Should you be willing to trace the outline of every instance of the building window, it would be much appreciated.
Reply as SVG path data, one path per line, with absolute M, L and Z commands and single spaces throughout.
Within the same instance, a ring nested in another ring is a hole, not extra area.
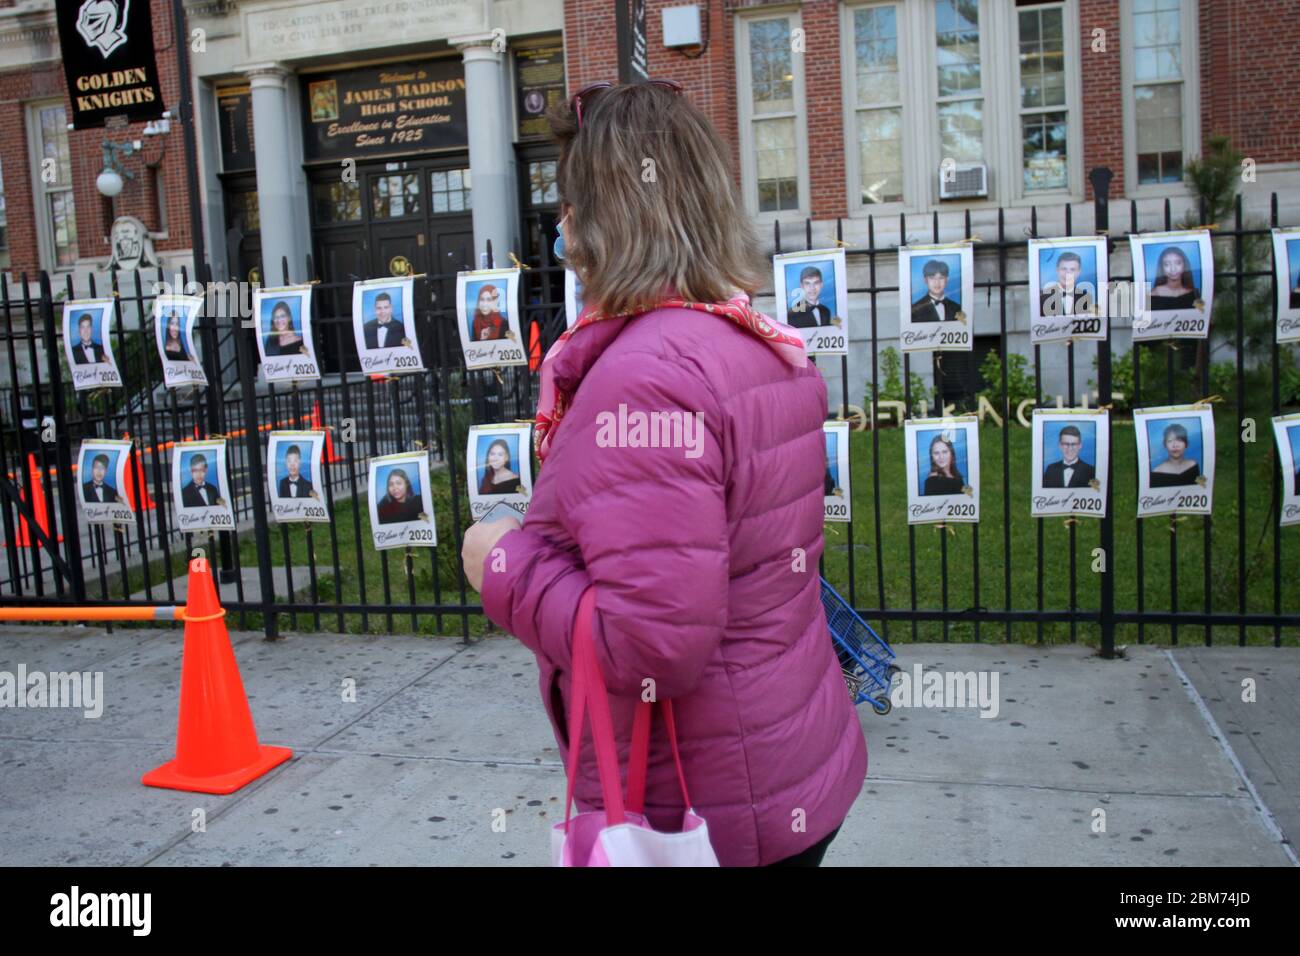
M 745 152 L 745 177 L 748 199 L 757 213 L 777 213 L 802 209 L 800 155 L 804 149 L 804 134 L 799 124 L 805 117 L 802 100 L 802 77 L 803 37 L 794 33 L 799 28 L 794 15 L 738 20 L 739 37 L 738 52 L 742 108 L 742 147 Z
M 964 162 L 984 162 L 984 104 L 980 46 L 979 5 L 975 0 L 935 0 L 935 60 L 937 80 L 940 158 Z
M 379 219 L 400 217 L 420 213 L 420 176 L 416 173 L 405 173 L 379 176 L 371 180 L 371 196 L 373 217 Z
M 852 9 L 853 63 L 853 105 L 856 118 L 857 183 L 861 204 L 873 204 L 903 201 L 903 110 L 899 60 L 899 22 L 897 5 L 892 5 Z
M 1068 123 L 1065 30 L 1063 5 L 1045 5 L 1018 10 L 1021 147 L 1023 168 L 1023 187 L 1026 192 L 1067 189 L 1069 185 L 1068 162 Z
M 362 221 L 362 208 L 359 184 L 354 181 L 331 181 L 314 183 L 312 188 L 317 224 L 324 224 Z
M 1183 117 L 1184 82 L 1183 65 L 1183 0 L 1132 0 L 1132 88 L 1137 180 L 1139 184 L 1180 183 L 1183 177 L 1184 140 Z
M 431 172 L 431 200 L 433 213 L 463 212 L 472 210 L 471 173 L 468 167 L 443 171 Z
M 32 106 L 32 120 L 38 172 L 34 176 L 43 260 L 57 268 L 71 268 L 77 257 L 77 232 L 65 107 L 61 103 Z
M 557 160 L 529 161 L 528 168 L 530 195 L 530 203 L 533 206 L 552 205 L 558 203 L 557 166 Z

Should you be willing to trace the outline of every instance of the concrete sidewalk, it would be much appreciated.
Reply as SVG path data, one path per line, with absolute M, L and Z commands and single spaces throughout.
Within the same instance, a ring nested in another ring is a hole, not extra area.
M 268 644 L 255 634 L 232 634 L 262 743 L 291 746 L 296 758 L 233 796 L 214 797 L 142 787 L 139 776 L 173 756 L 182 631 L 0 627 L 0 672 L 103 671 L 105 709 L 97 720 L 70 709 L 0 709 L 0 863 L 15 865 L 547 865 L 548 826 L 562 818 L 564 776 L 538 696 L 534 658 L 512 638 L 491 638 L 468 647 L 450 639 L 303 635 Z M 974 709 L 897 708 L 885 718 L 859 707 L 871 759 L 866 787 L 827 856 L 826 865 L 1295 865 L 1283 835 L 1300 833 L 1300 735 L 1296 735 L 1300 653 L 1291 649 L 1130 649 L 1126 660 L 1102 661 L 1084 647 L 898 645 L 903 669 L 998 672 L 998 716 L 987 720 Z M 1241 702 L 1241 679 L 1256 681 L 1257 703 Z M 355 679 L 356 703 L 343 701 L 346 680 Z M 494 833 L 493 818 L 505 813 L 506 831 Z

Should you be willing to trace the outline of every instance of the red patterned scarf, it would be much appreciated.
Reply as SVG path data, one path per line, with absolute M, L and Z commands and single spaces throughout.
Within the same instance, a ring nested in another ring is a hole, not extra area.
M 776 321 L 751 307 L 748 296 L 738 291 L 727 303 L 707 303 L 689 302 L 677 297 L 664 298 L 654 308 L 686 308 L 721 316 L 729 319 L 769 345 L 786 361 L 798 368 L 806 367 L 807 355 L 802 338 L 797 330 Z M 623 318 L 650 310 L 612 314 L 593 309 L 584 309 L 573 326 L 562 334 L 549 349 L 541 365 L 539 398 L 534 429 L 534 443 L 539 459 L 544 461 L 559 425 L 573 396 L 558 388 L 555 383 L 555 361 L 571 337 L 586 326 L 606 319 Z

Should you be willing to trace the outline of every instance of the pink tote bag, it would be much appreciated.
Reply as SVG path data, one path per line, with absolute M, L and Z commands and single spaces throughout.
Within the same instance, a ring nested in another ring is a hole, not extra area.
M 589 587 L 581 598 L 575 620 L 572 654 L 573 662 L 572 698 L 569 725 L 570 750 L 567 769 L 566 810 L 565 822 L 551 827 L 552 865 L 564 867 L 640 866 L 647 867 L 685 866 L 714 867 L 719 865 L 710 843 L 706 822 L 693 811 L 682 769 L 671 702 L 662 701 L 662 710 L 685 806 L 682 829 L 677 834 L 654 831 L 643 814 L 652 703 L 640 702 L 635 716 L 629 760 L 627 800 L 623 796 L 614 734 L 605 683 L 597 661 L 591 634 L 596 591 Z M 584 719 L 589 713 L 605 810 L 581 812 L 571 817 Z

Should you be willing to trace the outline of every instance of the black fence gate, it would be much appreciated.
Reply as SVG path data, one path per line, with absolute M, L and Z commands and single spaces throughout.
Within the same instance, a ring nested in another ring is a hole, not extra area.
M 0 410 L 0 507 L 5 545 L 0 567 L 0 597 L 5 603 L 110 605 L 174 603 L 189 555 L 201 547 L 219 569 L 220 597 L 239 625 L 276 636 L 282 628 L 475 634 L 488 626 L 460 569 L 459 549 L 469 516 L 462 457 L 470 424 L 531 419 L 536 375 L 523 367 L 467 372 L 458 346 L 455 303 L 438 299 L 455 274 L 415 278 L 416 327 L 427 371 L 375 378 L 357 370 L 350 311 L 351 283 L 316 283 L 312 316 L 318 347 L 341 357 L 341 369 L 305 387 L 259 383 L 254 345 L 240 318 L 241 287 L 196 277 L 221 300 L 197 324 L 208 388 L 163 389 L 150 322 L 159 273 L 116 273 L 110 289 L 88 289 L 115 299 L 114 349 L 124 388 L 90 393 L 72 391 L 55 322 L 60 299 L 74 296 L 71 276 L 56 290 L 43 272 L 35 285 L 0 283 L 8 377 Z M 1276 339 L 1252 341 L 1247 319 L 1275 309 L 1272 262 L 1258 252 L 1278 218 L 1275 195 L 1269 224 L 1246 224 L 1240 197 L 1231 224 L 1215 224 L 1217 322 L 1230 324 L 1230 363 L 1212 362 L 1213 341 L 1140 342 L 1119 356 L 1110 340 L 1099 343 L 1092 378 L 1098 405 L 1112 408 L 1112 449 L 1126 449 L 1127 409 L 1217 398 L 1220 485 L 1212 516 L 1136 520 L 1134 470 L 1123 453 L 1114 456 L 1105 518 L 1070 520 L 1029 517 L 1026 431 L 1014 425 L 1020 392 L 1042 406 L 1044 348 L 1065 350 L 1066 395 L 1078 396 L 1075 345 L 1032 346 L 1031 370 L 1018 366 L 1009 347 L 1008 291 L 1029 285 L 1014 267 L 1031 237 L 1074 235 L 1072 206 L 1060 222 L 1044 223 L 1033 209 L 1027 235 L 1009 236 L 999 210 L 996 237 L 976 237 L 976 294 L 997 310 L 999 332 L 980 347 L 999 363 L 981 391 L 1002 425 L 984 424 L 985 516 L 978 524 L 933 528 L 910 525 L 897 505 L 901 422 L 887 413 L 891 383 L 883 380 L 877 301 L 899 288 L 877 282 L 878 264 L 897 256 L 897 246 L 876 246 L 876 219 L 867 219 L 867 244 L 845 250 L 855 276 L 848 291 L 870 308 L 853 324 L 870 328 L 867 394 L 850 394 L 849 357 L 839 358 L 840 395 L 831 397 L 831 417 L 852 420 L 854 521 L 828 527 L 821 571 L 887 639 L 1097 640 L 1105 656 L 1130 639 L 1278 645 L 1300 641 L 1300 588 L 1295 584 L 1296 546 L 1277 523 L 1282 486 L 1267 419 L 1300 402 L 1300 372 Z M 438 547 L 397 553 L 370 547 L 364 485 L 371 456 L 428 448 L 434 467 Z M 265 431 L 323 427 L 331 438 L 321 486 L 333 519 L 327 525 L 289 525 L 270 522 L 263 464 Z M 169 452 L 178 439 L 226 437 L 234 530 L 196 534 L 175 527 Z M 83 439 L 126 437 L 133 443 L 134 525 L 87 525 L 81 519 L 72 456 Z M 526 345 L 536 331 L 542 351 L 565 329 L 564 272 L 543 250 L 523 268 L 519 306 Z M 979 371 L 933 363 L 934 392 L 913 374 L 912 355 L 903 354 L 897 385 L 904 421 L 932 398 L 974 410 Z M 1094 170 L 1093 228 L 1116 249 L 1106 170 Z M 939 216 L 899 218 L 900 241 L 941 241 Z M 805 248 L 824 248 L 830 241 L 805 223 Z M 1138 233 L 1138 204 L 1130 202 L 1128 232 Z M 836 221 L 834 241 L 843 244 L 843 222 Z M 1165 200 L 1163 228 L 1175 226 Z M 961 239 L 973 235 L 968 211 Z

